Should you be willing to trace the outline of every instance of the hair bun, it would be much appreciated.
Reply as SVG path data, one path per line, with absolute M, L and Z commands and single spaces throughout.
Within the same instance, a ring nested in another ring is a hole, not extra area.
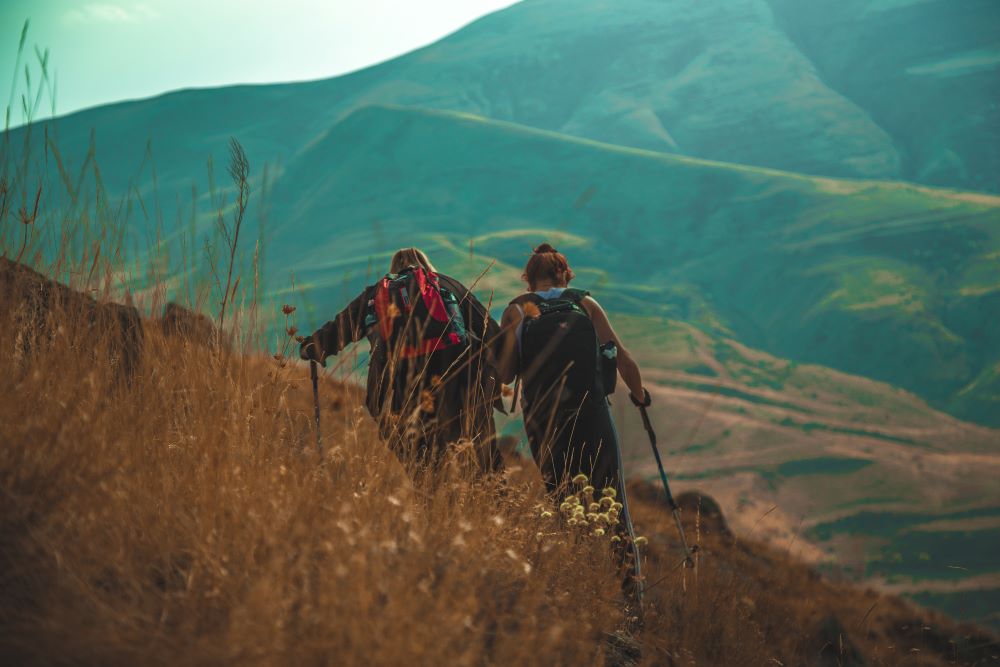
M 557 253 L 556 249 L 547 243 L 543 243 L 534 249 L 534 253 L 536 254 Z

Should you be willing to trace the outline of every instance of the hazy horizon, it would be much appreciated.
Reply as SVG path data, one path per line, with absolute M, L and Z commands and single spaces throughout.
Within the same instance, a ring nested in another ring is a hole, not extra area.
M 49 70 L 56 84 L 55 114 L 60 115 L 105 104 L 153 96 L 179 89 L 310 80 L 340 75 L 385 61 L 429 44 L 490 12 L 515 4 L 517 0 L 430 0 L 419 4 L 385 1 L 342 0 L 336 4 L 293 0 L 278 8 L 268 2 L 223 0 L 197 4 L 192 0 L 150 0 L 134 3 L 100 2 L 75 3 L 64 0 L 14 0 L 0 5 L 0 19 L 6 30 L 6 45 L 0 51 L 0 71 L 23 91 L 25 63 L 31 65 L 33 84 L 39 73 L 35 51 L 49 50 Z M 26 18 L 30 23 L 22 61 L 15 67 L 18 39 Z M 21 123 L 20 102 L 13 98 L 11 124 Z M 39 108 L 39 117 L 47 117 L 52 110 L 48 100 Z

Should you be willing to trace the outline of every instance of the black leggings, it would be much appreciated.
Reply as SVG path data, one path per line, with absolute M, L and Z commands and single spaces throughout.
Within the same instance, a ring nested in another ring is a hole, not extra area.
M 397 393 L 408 398 L 402 403 L 402 409 L 380 419 L 381 433 L 404 466 L 414 465 L 425 468 L 438 469 L 449 447 L 463 440 L 473 441 L 477 472 L 481 474 L 499 473 L 504 469 L 497 442 L 491 393 L 478 382 L 470 382 L 464 373 L 459 373 L 437 387 L 429 379 L 413 386 L 401 383 Z
M 623 504 L 616 531 L 622 540 L 616 554 L 625 573 L 624 589 L 632 598 L 641 600 L 641 574 L 640 561 L 626 495 L 620 446 L 608 399 L 587 400 L 578 411 L 557 413 L 547 412 L 543 409 L 534 411 L 525 406 L 525 427 L 533 456 L 540 470 L 548 491 L 560 502 L 571 489 L 568 482 L 581 473 L 585 474 L 598 495 L 606 487 L 615 488 L 617 500 Z

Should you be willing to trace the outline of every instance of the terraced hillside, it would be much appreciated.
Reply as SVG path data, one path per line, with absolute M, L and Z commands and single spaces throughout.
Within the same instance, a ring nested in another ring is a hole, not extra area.
M 581 270 L 581 282 L 597 290 L 612 311 L 681 319 L 784 358 L 824 365 L 898 385 L 959 416 L 992 424 L 1000 417 L 995 385 L 978 379 L 1000 361 L 1000 329 L 990 324 L 1000 304 L 1000 199 L 893 183 L 839 181 L 708 162 L 599 144 L 452 113 L 372 106 L 347 117 L 288 165 L 271 194 L 271 206 L 283 211 L 283 224 L 272 231 L 271 269 L 294 270 L 315 304 L 336 304 L 364 282 L 371 258 L 378 262 L 398 245 L 400 232 L 415 243 L 450 249 L 457 260 L 472 251 L 499 262 L 482 285 L 498 288 L 503 299 L 512 294 L 526 253 L 541 238 L 556 234 Z
M 915 396 L 883 384 L 820 367 L 790 363 L 678 322 L 626 318 L 618 327 L 638 353 L 654 398 L 652 414 L 676 490 L 701 490 L 720 500 L 738 533 L 754 535 L 800 557 L 893 592 L 903 594 L 957 616 L 999 626 L 1000 574 L 995 555 L 1000 547 L 1000 456 L 996 446 L 1000 432 L 958 421 L 932 409 Z M 657 473 L 638 417 L 623 395 L 614 401 L 627 452 L 626 468 L 651 480 Z
M 998 423 L 998 328 L 990 324 L 1000 305 L 997 254 L 997 199 L 883 182 L 824 180 L 774 174 L 764 166 L 817 174 L 912 179 L 992 191 L 996 180 L 996 119 L 995 3 L 970 1 L 947 13 L 943 2 L 822 3 L 740 2 L 530 0 L 489 16 L 426 48 L 352 75 L 311 83 L 188 91 L 85 111 L 10 137 L 11 145 L 47 164 L 47 193 L 69 187 L 72 201 L 93 199 L 94 186 L 74 173 L 95 155 L 106 201 L 129 201 L 137 219 L 123 227 L 130 247 L 145 248 L 153 236 L 169 238 L 212 228 L 205 158 L 223 159 L 229 135 L 240 137 L 256 169 L 258 192 L 265 162 L 279 182 L 270 204 L 272 289 L 285 287 L 290 269 L 363 264 L 400 236 L 451 235 L 448 242 L 464 248 L 470 236 L 523 229 L 569 232 L 600 252 L 581 251 L 576 260 L 650 292 L 636 303 L 723 333 L 781 357 L 821 364 L 904 387 L 960 418 Z M 697 161 L 659 158 L 631 147 L 753 165 L 718 169 Z M 527 237 L 493 253 L 504 263 L 520 264 Z M 414 106 L 475 113 L 478 118 L 416 111 Z M 60 160 L 42 156 L 41 141 L 58 148 Z M 522 128 L 481 122 L 484 117 L 516 122 Z M 613 142 L 602 148 L 566 136 Z M 560 133 L 533 135 L 526 126 Z
M 833 181 L 626 150 L 449 113 L 371 107 L 348 118 L 287 169 L 282 178 L 297 185 L 293 192 L 277 184 L 271 202 L 298 220 L 318 221 L 303 234 L 275 232 L 273 256 L 296 257 L 294 272 L 318 323 L 383 265 L 404 228 L 445 269 L 470 281 L 487 269 L 476 289 L 502 305 L 518 288 L 519 267 L 533 243 L 549 238 L 569 254 L 583 284 L 614 312 L 655 387 L 655 415 L 679 488 L 702 489 L 723 500 L 735 524 L 812 559 L 936 604 L 957 615 L 996 623 L 989 606 L 1000 590 L 992 555 L 1000 545 L 1000 459 L 997 430 L 970 425 L 936 410 L 911 393 L 865 378 L 781 358 L 736 342 L 766 331 L 787 342 L 821 333 L 830 341 L 811 348 L 829 356 L 852 348 L 847 337 L 866 338 L 872 347 L 855 350 L 860 371 L 881 368 L 871 359 L 897 360 L 897 381 L 917 372 L 952 373 L 954 358 L 921 354 L 906 333 L 933 325 L 927 303 L 956 305 L 963 288 L 946 286 L 951 279 L 925 270 L 949 255 L 960 266 L 965 262 L 946 241 L 957 236 L 992 238 L 997 218 L 993 199 L 895 184 Z M 880 300 L 880 284 L 857 272 L 861 266 L 892 266 L 930 287 L 923 302 Z M 637 416 L 623 400 L 617 402 L 631 471 L 649 478 L 655 472 Z M 710 192 L 725 192 L 728 205 L 709 214 L 698 208 Z M 419 150 L 432 136 L 438 148 L 432 156 Z M 334 178 L 318 167 L 326 161 L 337 165 Z M 465 173 L 462 188 L 452 186 L 452 173 Z M 994 312 L 988 301 L 980 303 L 984 319 Z M 986 393 L 975 396 L 981 405 L 996 400 Z M 757 293 L 740 304 L 733 294 Z M 817 242 L 803 241 L 822 229 Z

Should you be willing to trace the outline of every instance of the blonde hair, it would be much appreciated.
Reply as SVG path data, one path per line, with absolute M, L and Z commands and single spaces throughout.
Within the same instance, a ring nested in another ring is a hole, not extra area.
M 398 274 L 408 267 L 419 266 L 430 272 L 437 272 L 424 252 L 417 248 L 413 247 L 399 249 L 393 256 L 390 265 L 389 273 Z

